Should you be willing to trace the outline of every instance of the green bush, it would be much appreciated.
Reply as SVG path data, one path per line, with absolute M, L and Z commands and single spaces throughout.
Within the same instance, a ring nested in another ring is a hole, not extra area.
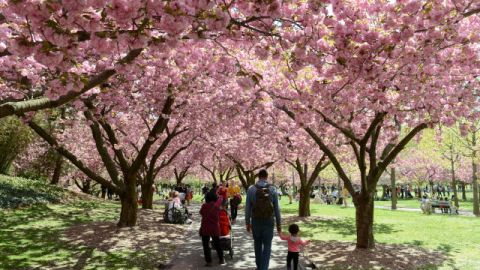
M 25 150 L 33 138 L 33 132 L 26 126 L 16 117 L 7 117 L 0 120 L 0 174 L 5 174 L 9 173 L 10 168 L 13 162 L 17 156 Z
M 27 206 L 35 204 L 55 203 L 59 203 L 65 194 L 65 190 L 63 189 L 38 180 L 27 179 L 16 177 L 12 177 L 0 175 L 0 208 L 15 208 Z

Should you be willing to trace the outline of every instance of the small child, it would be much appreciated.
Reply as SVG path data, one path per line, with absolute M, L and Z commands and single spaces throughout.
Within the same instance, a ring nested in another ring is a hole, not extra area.
M 289 227 L 288 231 L 290 232 L 290 235 L 281 234 L 280 237 L 283 240 L 289 241 L 288 242 L 287 268 L 288 270 L 292 270 L 291 263 L 293 259 L 293 269 L 296 270 L 298 269 L 298 265 L 300 248 L 305 245 L 309 243 L 309 241 L 307 240 L 302 240 L 299 236 L 299 226 L 296 224 L 291 224 Z

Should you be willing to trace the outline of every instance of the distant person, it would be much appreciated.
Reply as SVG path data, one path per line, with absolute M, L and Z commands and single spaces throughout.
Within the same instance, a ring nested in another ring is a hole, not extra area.
M 292 198 L 293 191 L 292 187 L 291 189 L 289 185 L 286 185 L 285 188 L 285 194 L 288 196 L 289 200 L 289 204 L 292 204 L 293 196 Z
M 188 185 L 186 188 L 186 197 L 185 195 L 186 205 L 189 206 L 190 206 L 190 203 L 193 199 L 193 189 Z
M 296 224 L 291 224 L 288 229 L 290 234 L 290 235 L 281 234 L 280 237 L 283 241 L 284 240 L 288 241 L 287 267 L 288 270 L 298 270 L 299 255 L 301 247 L 309 243 L 309 241 L 307 240 L 302 240 L 299 235 L 300 229 L 299 231 L 299 226 Z M 292 260 L 293 262 L 293 269 L 292 266 Z
M 236 222 L 237 213 L 238 211 L 238 207 L 242 200 L 242 198 L 240 192 L 241 191 L 239 186 L 237 185 L 235 181 L 232 181 L 228 189 L 228 195 L 230 199 L 230 211 L 232 223 Z
M 271 248 L 275 224 L 274 221 L 274 215 L 278 234 L 281 234 L 281 218 L 280 211 L 276 189 L 267 182 L 268 174 L 266 170 L 262 168 L 257 175 L 259 179 L 257 183 L 249 187 L 246 200 L 245 211 L 246 230 L 253 233 L 255 255 L 257 270 L 268 270 L 271 252 Z
M 112 200 L 115 194 L 114 190 L 110 188 L 107 188 L 107 198 L 110 200 Z
M 222 197 L 223 199 L 222 206 L 226 207 L 228 202 L 228 188 L 224 186 L 226 185 L 223 183 L 222 183 L 218 186 L 217 191 L 217 195 Z
M 204 185 L 202 189 L 202 198 L 201 202 L 203 202 L 205 199 L 205 195 L 208 193 L 209 189 L 207 186 L 208 185 Z

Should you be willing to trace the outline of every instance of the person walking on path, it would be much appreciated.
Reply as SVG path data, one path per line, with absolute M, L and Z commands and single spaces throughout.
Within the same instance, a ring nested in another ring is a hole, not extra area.
M 228 191 L 228 195 L 230 199 L 231 215 L 232 224 L 233 223 L 235 223 L 237 215 L 238 209 L 239 204 L 240 204 L 242 199 L 240 193 L 240 188 L 236 183 L 235 181 L 231 181 L 231 183 L 229 186 Z
M 288 241 L 287 267 L 287 270 L 297 270 L 298 268 L 299 256 L 300 248 L 305 245 L 309 243 L 309 241 L 307 240 L 302 240 L 299 236 L 299 226 L 296 224 L 290 224 L 289 229 L 288 228 L 290 235 L 288 235 L 280 234 L 280 239 L 287 241 Z M 293 262 L 293 269 L 292 266 L 292 260 Z
M 228 188 L 224 186 L 226 185 L 223 183 L 221 183 L 217 188 L 217 194 L 218 196 L 222 196 L 223 199 L 222 206 L 226 207 L 228 202 Z
M 245 207 L 245 214 L 246 230 L 253 233 L 255 256 L 257 270 L 268 270 L 271 252 L 271 249 L 274 231 L 274 215 L 278 234 L 281 235 L 281 218 L 280 211 L 276 189 L 267 182 L 268 175 L 267 170 L 263 169 L 258 172 L 259 181 L 254 185 L 250 186 L 247 192 L 247 195 Z
M 219 260 L 219 265 L 224 265 L 225 263 L 223 251 L 220 247 L 219 241 L 220 233 L 220 223 L 219 219 L 221 207 L 223 200 L 221 196 L 217 197 L 215 193 L 210 192 L 205 195 L 205 202 L 200 209 L 200 213 L 202 217 L 200 229 L 199 233 L 202 239 L 202 243 L 203 247 L 206 264 L 206 266 L 212 266 L 212 260 L 210 244 L 210 238 L 212 239 L 213 245 L 216 249 Z

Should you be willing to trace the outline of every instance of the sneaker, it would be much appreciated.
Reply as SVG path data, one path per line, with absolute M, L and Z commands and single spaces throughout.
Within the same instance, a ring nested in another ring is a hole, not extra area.
M 226 263 L 224 259 L 221 259 L 219 263 L 221 265 L 226 265 Z

